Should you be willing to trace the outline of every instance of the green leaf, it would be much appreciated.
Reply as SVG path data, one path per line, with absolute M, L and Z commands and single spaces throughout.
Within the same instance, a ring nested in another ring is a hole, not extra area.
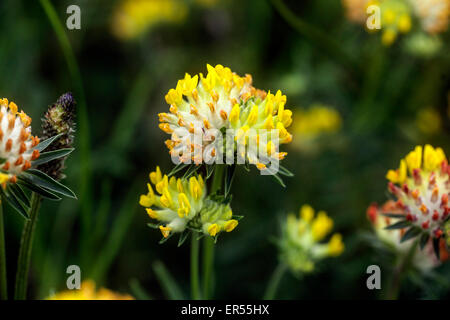
M 402 221 L 397 222 L 393 224 L 389 225 L 385 227 L 386 230 L 390 230 L 401 229 L 411 226 L 411 224 L 410 222 L 406 220 L 402 220 Z
M 41 152 L 47 148 L 52 142 L 62 136 L 65 133 L 62 133 L 47 139 L 41 142 L 33 148 L 31 149 L 33 150 L 37 150 L 40 152 Z
M 185 241 L 186 241 L 189 236 L 191 232 L 189 231 L 185 231 L 183 232 L 182 232 L 179 238 L 178 245 L 178 247 L 182 246 Z
M 163 244 L 167 241 L 172 237 L 174 233 L 170 233 L 167 237 L 163 237 L 159 242 L 159 244 Z
M 421 251 L 425 246 L 427 243 L 430 237 L 429 234 L 423 233 L 420 238 L 419 244 L 420 246 Z
M 73 191 L 66 186 L 55 180 L 41 171 L 36 169 L 30 169 L 21 175 L 21 177 L 31 183 L 60 194 L 72 198 L 77 199 L 77 198 Z
M 273 174 L 275 175 L 271 175 L 274 180 L 284 188 L 286 187 L 286 186 L 283 181 L 281 177 L 277 174 Z
M 208 180 L 212 175 L 215 170 L 216 165 L 206 165 L 206 180 Z
M 239 221 L 245 217 L 241 215 L 232 215 L 232 218 Z
M 289 177 L 294 177 L 294 174 L 286 168 L 280 165 L 279 166 L 279 173 L 282 175 Z
M 148 226 L 151 228 L 155 229 L 159 229 L 159 228 L 161 224 L 159 224 L 147 223 L 147 227 Z
M 192 164 L 186 171 L 184 175 L 183 174 L 183 179 L 189 179 L 200 167 L 200 165 L 198 165 Z
M 61 200 L 61 198 L 60 197 L 45 189 L 38 186 L 27 181 L 23 180 L 19 177 L 18 181 L 18 185 L 19 184 L 28 189 L 31 191 L 35 192 L 44 197 L 50 200 L 57 201 Z
M 227 164 L 226 169 L 225 184 L 224 189 L 224 195 L 225 199 L 227 198 L 229 193 L 231 189 L 232 183 L 233 182 L 236 170 L 236 165 L 235 164 L 228 166 Z
M 433 246 L 434 252 L 438 260 L 440 260 L 440 238 L 433 238 Z
M 420 228 L 412 227 L 408 229 L 403 236 L 400 241 L 402 243 L 406 241 L 416 237 L 417 236 L 422 232 Z
M 404 214 L 392 213 L 381 213 L 381 215 L 392 218 L 397 219 L 404 219 L 405 217 L 405 215 Z
M 64 157 L 70 154 L 74 149 L 75 148 L 63 148 L 65 149 L 60 149 L 58 150 L 41 153 L 38 159 L 37 159 L 31 162 L 33 166 L 37 166 L 48 162 L 56 159 Z
M 14 194 L 18 200 L 19 199 L 25 206 L 25 207 L 30 208 L 30 200 L 19 185 L 17 183 L 15 184 L 9 184 L 7 188 L 8 188 L 10 192 L 14 193 Z
M 180 163 L 174 167 L 170 172 L 168 175 L 169 178 L 174 175 L 180 171 L 181 171 L 186 168 L 186 167 L 190 165 L 188 164 Z
M 250 172 L 251 171 L 250 166 L 251 165 L 247 162 L 246 162 L 243 167 L 244 167 L 244 169 L 248 172 Z
M 6 198 L 7 203 L 20 214 L 26 219 L 28 220 L 29 218 L 27 210 L 26 210 L 15 196 L 13 193 L 10 193 L 4 190 L 0 186 L 0 190 L 2 195 L 5 200 Z

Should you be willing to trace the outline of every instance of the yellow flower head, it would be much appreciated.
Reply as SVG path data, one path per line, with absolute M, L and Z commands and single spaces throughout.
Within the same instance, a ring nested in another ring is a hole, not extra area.
M 338 111 L 323 105 L 313 105 L 307 110 L 300 110 L 295 112 L 296 121 L 293 129 L 294 135 L 300 139 L 314 138 L 323 133 L 333 133 L 338 131 L 341 127 L 342 123 L 342 119 Z
M 341 234 L 333 234 L 328 242 L 322 243 L 326 236 L 330 234 L 333 226 L 333 221 L 325 212 L 320 211 L 315 215 L 314 209 L 308 205 L 303 205 L 300 210 L 300 216 L 289 215 L 283 229 L 283 233 L 279 243 L 281 254 L 281 259 L 295 272 L 312 272 L 316 262 L 330 256 L 339 256 L 344 250 L 344 246 Z
M 439 133 L 441 129 L 442 124 L 441 118 L 439 113 L 435 109 L 431 108 L 424 108 L 419 111 L 416 117 L 416 124 L 420 131 L 425 134 L 432 135 Z
M 141 35 L 154 26 L 161 23 L 179 23 L 185 20 L 188 9 L 186 3 L 181 0 L 122 0 L 115 10 L 112 21 L 112 31 L 118 38 L 125 39 L 132 39 Z
M 179 162 L 186 163 L 192 162 L 199 164 L 224 154 L 224 145 L 222 132 L 229 129 L 234 129 L 236 145 L 232 140 L 232 153 L 236 151 L 246 162 L 254 164 L 261 170 L 265 169 L 266 158 L 261 160 L 258 156 L 258 150 L 265 150 L 268 159 L 273 158 L 279 160 L 285 157 L 286 153 L 278 152 L 276 146 L 284 143 L 288 143 L 292 140 L 292 136 L 287 130 L 292 121 L 292 111 L 285 109 L 286 97 L 279 90 L 276 95 L 255 89 L 252 85 L 252 79 L 250 75 L 242 77 L 233 72 L 229 68 L 218 65 L 214 67 L 207 65 L 208 72 L 206 76 L 202 74 L 193 76 L 186 74 L 184 78 L 178 81 L 176 88 L 170 89 L 166 96 L 166 100 L 170 107 L 170 113 L 159 113 L 160 129 L 171 135 L 171 139 L 166 141 L 172 157 L 178 157 Z M 270 130 L 275 129 L 279 136 L 265 130 L 263 137 L 261 129 Z M 241 153 L 238 146 L 251 146 Z M 198 141 L 191 135 L 195 133 L 201 135 Z
M 0 99 L 0 176 L 0 184 L 4 184 L 7 182 L 16 182 L 16 176 L 30 168 L 32 164 L 31 161 L 36 160 L 39 156 L 39 150 L 32 149 L 39 143 L 39 138 L 31 135 L 31 118 L 22 111 L 18 113 L 18 106 L 13 102 L 8 102 L 8 98 Z
M 94 281 L 90 280 L 86 280 L 81 283 L 81 287 L 78 291 L 77 289 L 64 291 L 55 294 L 47 298 L 49 300 L 135 300 L 132 296 L 125 294 L 120 294 L 104 288 L 101 288 L 97 290 Z
M 448 200 L 450 189 L 448 184 L 449 176 L 449 168 L 445 153 L 441 148 L 435 148 L 430 145 L 418 146 L 400 161 L 400 167 L 396 170 L 389 170 L 386 176 L 389 181 L 389 189 L 391 193 L 398 198 L 397 205 L 399 210 L 405 214 L 405 218 L 413 225 L 419 227 L 424 233 L 439 239 L 443 234 L 443 224 L 449 215 Z
M 188 179 L 171 177 L 162 174 L 158 166 L 155 171 L 150 173 L 149 177 L 151 182 L 147 184 L 148 190 L 147 194 L 141 195 L 139 202 L 141 206 L 145 207 L 149 217 L 160 222 L 157 226 L 165 239 L 173 233 L 183 232 L 187 228 L 194 229 L 214 237 L 221 231 L 231 232 L 236 227 L 237 221 L 232 218 L 232 213 L 230 205 L 220 204 L 207 198 L 206 186 L 201 175 L 196 176 L 192 176 Z

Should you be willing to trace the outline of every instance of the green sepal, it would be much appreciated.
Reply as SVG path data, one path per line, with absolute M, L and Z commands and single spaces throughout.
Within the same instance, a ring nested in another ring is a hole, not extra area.
M 63 149 L 62 149 L 46 152 L 40 154 L 39 158 L 31 162 L 33 166 L 37 166 L 43 164 L 44 164 L 50 161 L 64 157 L 70 154 L 74 149 L 75 148 L 65 148 Z
M 392 218 L 397 219 L 404 219 L 405 217 L 405 215 L 404 214 L 392 213 L 380 213 L 381 215 Z
M 225 181 L 224 190 L 224 197 L 227 198 L 229 193 L 230 193 L 236 170 L 236 165 L 232 165 L 228 166 L 227 164 L 226 169 Z
M 191 177 L 200 167 L 200 165 L 191 164 L 184 174 L 182 178 L 185 179 L 187 179 Z
M 204 180 L 207 180 L 211 177 L 215 170 L 216 166 L 214 165 L 207 165 L 205 166 L 206 168 L 206 179 Z
M 286 186 L 283 181 L 281 177 L 277 174 L 272 174 L 274 175 L 271 175 L 274 180 L 284 188 L 286 188 Z

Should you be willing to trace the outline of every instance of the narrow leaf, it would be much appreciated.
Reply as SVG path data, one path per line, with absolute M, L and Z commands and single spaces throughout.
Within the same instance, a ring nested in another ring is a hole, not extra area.
M 29 199 L 22 189 L 18 184 L 10 184 L 8 187 L 8 188 L 16 197 L 18 199 L 28 208 L 30 207 L 30 201 Z
M 168 175 L 169 178 L 174 175 L 180 171 L 181 171 L 186 168 L 186 167 L 190 165 L 188 164 L 180 163 L 174 167 L 170 172 Z
M 178 247 L 182 246 L 185 241 L 186 241 L 189 236 L 191 232 L 187 231 L 182 232 L 179 238 Z
M 405 217 L 405 215 L 404 214 L 392 213 L 381 213 L 381 215 L 392 218 L 399 219 L 404 219 Z
M 282 175 L 289 177 L 294 177 L 294 174 L 286 168 L 280 165 L 279 166 L 279 173 Z
M 206 165 L 206 180 L 208 180 L 212 175 L 215 170 L 216 165 Z
M 57 159 L 64 157 L 70 154 L 74 149 L 75 148 L 66 148 L 64 149 L 60 149 L 58 150 L 41 153 L 38 159 L 37 159 L 31 162 L 33 166 L 37 166 L 48 162 Z
M 402 220 L 402 221 L 397 222 L 393 224 L 389 225 L 385 227 L 386 230 L 390 230 L 401 229 L 411 226 L 411 224 L 410 222 L 406 220 Z
M 58 196 L 49 191 L 34 184 L 28 182 L 19 178 L 17 183 L 28 189 L 31 191 L 35 192 L 44 197 L 50 200 L 57 201 L 61 200 L 62 199 Z
M 226 173 L 224 191 L 224 196 L 226 199 L 228 195 L 231 189 L 231 188 L 234 178 L 236 170 L 236 166 L 234 163 L 233 165 L 227 166 L 226 167 Z
M 62 136 L 65 133 L 62 133 L 47 139 L 41 142 L 33 148 L 31 149 L 33 150 L 37 149 L 40 153 L 41 152 L 47 148 L 52 142 Z
M 421 233 L 421 229 L 413 227 L 412 227 L 408 229 L 403 236 L 400 241 L 401 243 L 416 237 L 417 236 Z
M 191 177 L 200 167 L 200 165 L 198 165 L 192 164 L 186 171 L 184 175 L 183 176 L 184 179 L 187 179 Z
M 28 182 L 36 184 L 44 188 L 71 198 L 77 199 L 77 198 L 73 191 L 66 186 L 55 180 L 41 171 L 34 169 L 30 169 L 22 174 L 24 180 L 28 180 Z
M 277 174 L 273 174 L 275 175 L 271 175 L 274 180 L 284 188 L 286 187 L 286 186 L 283 181 L 281 177 Z
M 429 234 L 423 233 L 420 238 L 419 244 L 420 246 L 421 251 L 425 246 L 427 243 L 430 237 Z
M 5 192 L 4 191 L 2 188 L 0 188 L 4 199 L 6 199 L 7 203 L 20 214 L 26 219 L 28 220 L 29 218 L 27 211 L 18 200 L 13 193 L 9 193 Z
M 440 238 L 433 238 L 433 246 L 434 252 L 438 260 L 440 260 Z

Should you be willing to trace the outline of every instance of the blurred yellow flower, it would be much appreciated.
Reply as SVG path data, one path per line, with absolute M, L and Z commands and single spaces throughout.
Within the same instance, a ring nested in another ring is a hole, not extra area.
M 207 197 L 206 185 L 201 175 L 196 176 L 192 176 L 188 179 L 171 177 L 162 174 L 158 166 L 155 171 L 150 173 L 149 177 L 151 182 L 147 184 L 148 188 L 148 193 L 140 196 L 139 204 L 147 209 L 146 211 L 150 218 L 157 220 L 159 223 L 158 227 L 164 238 L 168 238 L 172 233 L 180 233 L 184 231 L 188 228 L 214 237 L 222 231 L 230 232 L 237 226 L 238 222 L 233 216 L 232 211 L 229 205 L 215 202 Z M 152 183 L 157 193 L 153 192 Z
M 293 132 L 296 138 L 301 140 L 314 138 L 325 133 L 334 133 L 340 130 L 342 123 L 342 119 L 338 111 L 324 105 L 316 104 L 305 110 L 297 110 L 294 115 L 296 120 L 293 126 Z
M 340 255 L 344 250 L 344 246 L 341 235 L 336 233 L 332 235 L 329 241 L 325 243 L 322 242 L 331 231 L 333 227 L 333 221 L 325 212 L 319 211 L 316 216 L 314 210 L 310 205 L 303 205 L 300 210 L 299 217 L 292 214 L 288 215 L 287 219 L 283 227 L 283 232 L 281 238 L 278 242 L 280 250 L 280 258 L 293 272 L 298 273 L 302 272 L 306 273 L 314 270 L 315 263 L 327 257 L 335 257 Z
M 416 124 L 419 130 L 423 133 L 429 135 L 433 135 L 439 133 L 442 127 L 440 114 L 436 110 L 432 108 L 424 108 L 419 111 L 416 117 Z
M 118 38 L 125 39 L 132 39 L 141 35 L 156 25 L 162 23 L 179 23 L 184 21 L 188 12 L 188 8 L 185 2 L 181 0 L 122 0 L 116 8 L 112 20 L 112 31 Z
M 127 294 L 122 294 L 114 292 L 108 289 L 103 288 L 97 289 L 94 281 L 90 280 L 86 280 L 81 283 L 81 287 L 78 291 L 77 289 L 63 291 L 55 294 L 47 298 L 49 300 L 134 300 L 134 298 Z

